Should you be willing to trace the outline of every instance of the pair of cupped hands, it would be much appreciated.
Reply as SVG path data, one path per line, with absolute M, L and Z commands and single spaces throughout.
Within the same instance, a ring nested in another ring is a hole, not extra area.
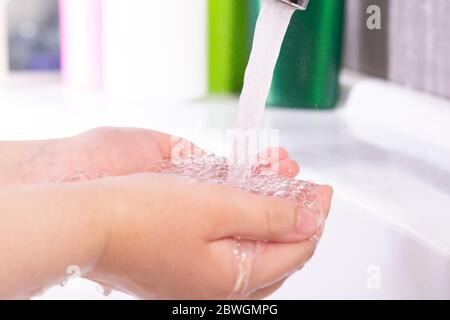
M 126 292 L 142 298 L 157 299 L 226 299 L 231 297 L 240 272 L 235 253 L 237 239 L 248 240 L 258 242 L 257 250 L 252 258 L 246 291 L 240 298 L 259 299 L 269 296 L 281 286 L 287 277 L 307 263 L 316 249 L 316 243 L 310 238 L 319 232 L 316 214 L 295 201 L 257 195 L 225 186 L 197 183 L 185 177 L 151 172 L 156 163 L 165 160 L 170 160 L 173 148 L 181 142 L 168 135 L 155 131 L 139 129 L 100 128 L 70 138 L 40 142 L 33 156 L 26 160 L 14 174 L 16 178 L 3 183 L 26 185 L 51 185 L 55 188 L 71 187 L 90 190 L 92 204 L 88 206 L 96 222 L 96 233 L 81 235 L 96 239 L 90 249 L 90 257 L 82 266 L 82 276 L 110 288 Z M 267 151 L 268 161 L 276 167 L 280 175 L 296 177 L 300 168 L 282 147 Z M 315 191 L 321 200 L 320 206 L 327 217 L 333 190 L 327 186 L 317 186 Z M 182 141 L 190 147 L 190 142 Z

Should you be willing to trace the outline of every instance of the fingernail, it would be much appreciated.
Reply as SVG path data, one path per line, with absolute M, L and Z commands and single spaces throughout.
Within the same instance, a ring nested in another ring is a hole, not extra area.
M 314 213 L 306 208 L 300 208 L 298 212 L 297 228 L 297 232 L 305 236 L 312 236 L 315 232 L 317 227 L 316 216 Z

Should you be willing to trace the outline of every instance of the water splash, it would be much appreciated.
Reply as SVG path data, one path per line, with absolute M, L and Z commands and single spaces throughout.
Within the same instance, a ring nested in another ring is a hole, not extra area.
M 226 158 L 209 155 L 200 156 L 177 160 L 176 162 L 168 161 L 164 161 L 157 164 L 151 169 L 151 172 L 173 174 L 191 178 L 201 183 L 219 184 L 265 196 L 271 196 L 279 198 L 298 201 L 302 205 L 309 209 L 314 210 L 318 209 L 320 197 L 316 192 L 318 185 L 312 182 L 291 179 L 280 175 L 269 168 L 267 162 L 255 163 L 251 168 L 250 174 L 246 180 L 228 180 L 229 172 L 233 166 L 231 166 Z
M 317 191 L 319 186 L 311 182 L 297 180 L 281 176 L 276 172 L 270 170 L 268 163 L 257 163 L 251 167 L 249 178 L 241 180 L 229 180 L 229 174 L 230 166 L 226 158 L 218 157 L 211 155 L 204 155 L 201 157 L 194 157 L 175 161 L 177 162 L 167 161 L 161 162 L 154 166 L 151 171 L 156 173 L 171 174 L 188 177 L 200 183 L 205 183 L 222 185 L 265 196 L 269 196 L 296 201 L 299 207 L 307 208 L 317 215 L 317 232 L 310 240 L 315 244 L 317 244 L 323 229 L 324 219 L 324 214 L 321 201 L 321 196 Z M 265 244 L 261 242 L 249 241 L 236 238 L 236 244 L 233 254 L 237 262 L 237 277 L 233 292 L 230 297 L 232 299 L 238 299 L 247 298 L 249 294 L 248 287 L 254 258 L 257 247 Z
M 240 98 L 238 115 L 235 126 L 236 131 L 230 156 L 230 163 L 235 164 L 245 164 L 242 166 L 233 166 L 229 178 L 231 180 L 243 180 L 247 179 L 251 165 L 251 161 L 256 158 L 257 148 L 252 147 L 258 144 L 258 135 L 253 134 L 261 127 L 266 103 L 272 82 L 273 74 L 286 32 L 293 14 L 295 11 L 294 7 L 286 5 L 279 1 L 273 0 L 264 0 L 259 14 L 255 31 L 252 50 L 245 74 L 244 84 Z M 244 146 L 244 148 L 239 148 L 239 146 Z

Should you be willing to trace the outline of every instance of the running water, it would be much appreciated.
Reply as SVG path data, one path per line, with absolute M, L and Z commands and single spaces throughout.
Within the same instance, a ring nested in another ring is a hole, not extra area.
M 228 177 L 230 166 L 226 158 L 219 157 L 212 155 L 203 155 L 205 156 L 180 159 L 175 162 L 167 161 L 159 163 L 149 171 L 159 173 L 165 173 L 188 177 L 202 183 L 207 183 L 223 185 L 247 191 L 261 195 L 299 201 L 298 202 L 302 205 L 310 209 L 319 211 L 321 209 L 319 195 L 315 193 L 318 185 L 310 182 L 293 179 L 281 176 L 276 172 L 271 170 L 270 164 L 264 163 L 256 163 L 252 166 L 249 177 L 244 183 L 229 180 Z
M 245 75 L 244 84 L 239 103 L 239 110 L 235 128 L 236 132 L 233 143 L 230 159 L 232 166 L 228 176 L 231 181 L 247 179 L 250 175 L 252 163 L 256 158 L 258 142 L 258 130 L 261 126 L 266 103 L 271 85 L 274 71 L 285 35 L 295 8 L 275 0 L 264 0 L 262 4 L 255 31 L 252 50 Z
M 272 80 L 273 74 L 286 32 L 295 9 L 277 0 L 263 0 L 262 6 L 257 22 L 252 51 L 246 71 L 243 90 L 239 102 L 239 108 L 231 154 L 229 159 L 221 158 L 210 155 L 160 163 L 151 171 L 189 177 L 199 182 L 225 185 L 262 195 L 283 198 L 297 201 L 298 205 L 309 209 L 317 214 L 318 232 L 311 240 L 318 241 L 323 223 L 323 215 L 320 195 L 316 193 L 317 186 L 311 183 L 287 178 L 281 176 L 270 168 L 270 164 L 257 163 L 258 144 L 258 131 L 262 123 L 265 106 Z M 247 298 L 250 294 L 248 286 L 254 258 L 258 246 L 264 246 L 264 243 L 236 239 L 236 245 L 233 254 L 237 262 L 237 275 L 236 283 L 230 298 L 236 299 Z

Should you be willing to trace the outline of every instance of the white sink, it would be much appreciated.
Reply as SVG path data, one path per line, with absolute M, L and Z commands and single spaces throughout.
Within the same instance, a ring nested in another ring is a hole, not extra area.
M 329 112 L 272 109 L 267 113 L 266 122 L 268 126 L 281 129 L 281 142 L 302 165 L 301 178 L 332 184 L 335 189 L 335 197 L 326 232 L 315 257 L 302 271 L 290 279 L 283 288 L 272 297 L 278 299 L 346 299 L 425 298 L 450 299 L 450 142 L 450 131 L 447 127 L 450 122 L 450 102 L 420 94 L 378 81 L 364 79 L 351 82 L 345 76 L 344 84 L 352 84 L 352 91 L 342 99 L 342 108 Z M 223 141 L 200 135 L 201 129 L 229 127 L 236 109 L 236 100 L 204 101 L 186 105 L 155 106 L 144 102 L 110 100 L 100 94 L 69 91 L 55 84 L 33 86 L 29 84 L 0 89 L 0 140 L 50 138 L 75 134 L 90 128 L 105 125 L 147 127 L 184 136 L 218 153 L 223 153 Z M 40 298 L 75 299 L 80 298 L 105 299 L 92 283 L 78 279 L 64 288 L 53 288 Z M 131 298 L 115 292 L 109 299 Z
M 337 196 L 334 203 L 332 214 L 329 220 L 326 233 L 314 258 L 302 271 L 295 275 L 271 298 L 276 299 L 450 299 L 450 259 L 389 223 L 381 219 L 365 208 Z
M 450 101 L 434 98 L 376 80 L 362 80 L 354 85 L 348 97 L 343 99 L 345 106 L 331 113 L 320 114 L 308 112 L 299 115 L 286 111 L 277 111 L 271 117 L 272 126 L 282 128 L 282 141 L 305 168 L 303 175 L 333 185 L 335 189 L 335 199 L 325 235 L 316 255 L 303 271 L 294 276 L 273 298 L 280 299 L 388 299 L 450 299 L 450 139 Z

